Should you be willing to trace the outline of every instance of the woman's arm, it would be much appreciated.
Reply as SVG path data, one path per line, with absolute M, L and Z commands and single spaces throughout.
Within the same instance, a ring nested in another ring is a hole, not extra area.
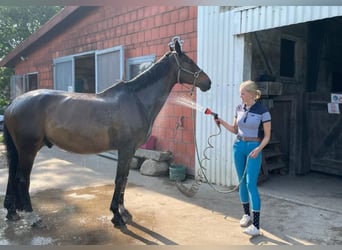
M 238 132 L 238 130 L 236 118 L 234 118 L 233 123 L 232 125 L 229 124 L 225 121 L 220 118 L 216 118 L 218 119 L 215 119 L 216 123 L 220 124 L 224 127 L 229 131 L 234 134 L 237 134 Z
M 271 121 L 270 121 L 263 123 L 264 136 L 263 139 L 258 147 L 257 147 L 250 153 L 250 157 L 252 158 L 256 158 L 258 155 L 269 142 L 271 137 Z

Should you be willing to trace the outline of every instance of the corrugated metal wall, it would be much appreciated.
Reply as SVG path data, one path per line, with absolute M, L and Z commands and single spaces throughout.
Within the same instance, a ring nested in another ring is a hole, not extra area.
M 243 8 L 238 8 L 234 10 L 236 20 L 239 20 L 235 28 L 234 33 L 239 34 L 251 32 L 266 29 L 284 26 L 294 24 L 317 20 L 334 17 L 342 15 L 342 6 L 255 6 L 257 7 Z
M 234 38 L 231 27 L 235 26 L 232 12 L 222 11 L 216 6 L 204 7 L 198 6 L 198 63 L 208 74 L 212 81 L 212 87 L 210 91 L 206 92 L 197 91 L 197 103 L 216 112 L 225 120 L 232 122 L 234 107 L 240 101 L 238 89 L 240 83 L 242 79 L 242 67 L 243 45 L 238 49 L 239 39 L 236 35 Z M 223 128 L 219 136 L 212 138 L 211 142 L 215 148 L 206 151 L 210 160 L 204 161 L 203 164 L 206 169 L 208 179 L 213 183 L 225 186 L 236 185 L 236 178 L 232 160 L 231 148 L 234 135 Z M 202 159 L 203 150 L 208 146 L 207 140 L 209 136 L 218 132 L 218 129 L 212 118 L 205 115 L 201 112 L 197 112 L 196 117 L 196 132 L 198 151 Z M 199 159 L 196 159 L 196 171 L 199 167 Z
M 235 106 L 240 103 L 239 90 L 239 85 L 244 78 L 248 78 L 250 54 L 248 48 L 245 44 L 244 34 L 250 32 L 310 21 L 333 17 L 342 15 L 342 6 L 264 6 L 230 9 L 226 7 L 212 6 L 198 6 L 198 63 L 208 74 L 212 80 L 212 89 L 208 92 L 203 93 L 197 90 L 197 103 L 204 107 L 208 107 L 219 114 L 223 119 L 230 123 L 232 122 L 234 113 Z M 237 185 L 237 181 L 232 158 L 232 146 L 235 136 L 222 127 L 222 131 L 220 135 L 212 139 L 213 149 L 207 150 L 207 154 L 210 159 L 203 162 L 208 179 L 213 183 L 225 186 Z M 196 112 L 196 134 L 198 151 L 200 159 L 196 159 L 196 172 L 199 168 L 199 163 L 203 156 L 203 151 L 207 146 L 207 140 L 209 136 L 218 132 L 218 129 L 212 118 L 205 115 L 201 112 Z

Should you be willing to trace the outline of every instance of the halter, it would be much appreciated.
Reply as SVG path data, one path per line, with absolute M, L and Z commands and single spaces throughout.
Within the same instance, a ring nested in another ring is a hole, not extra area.
M 180 75 L 181 71 L 185 72 L 189 74 L 193 75 L 194 78 L 192 86 L 191 94 L 191 96 L 194 90 L 196 81 L 200 74 L 203 70 L 201 68 L 199 71 L 193 72 L 181 66 L 178 59 L 176 55 L 177 54 L 176 52 L 172 52 L 176 61 L 178 68 L 177 78 L 178 83 L 184 84 L 180 82 Z

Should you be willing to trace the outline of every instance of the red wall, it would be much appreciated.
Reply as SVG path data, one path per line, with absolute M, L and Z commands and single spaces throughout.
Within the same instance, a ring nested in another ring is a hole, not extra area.
M 76 21 L 65 23 L 61 32 L 37 47 L 31 54 L 27 55 L 29 60 L 18 64 L 15 69 L 17 74 L 22 74 L 30 72 L 38 72 L 39 82 L 39 88 L 53 88 L 53 69 L 52 62 L 54 58 L 99 49 L 104 49 L 124 44 L 126 58 L 155 54 L 157 59 L 169 50 L 168 43 L 173 36 L 180 35 L 184 42 L 183 49 L 195 62 L 197 47 L 197 6 L 186 7 L 182 6 L 175 7 L 159 6 L 137 7 L 121 7 L 121 8 L 106 6 L 88 10 L 83 16 Z M 176 164 L 183 164 L 189 168 L 189 172 L 193 174 L 194 164 L 194 150 L 191 109 L 172 104 L 168 101 L 158 116 L 151 133 L 157 137 L 157 150 L 170 150 L 174 155 Z M 177 84 L 169 98 L 179 95 L 189 95 L 189 89 Z M 177 121 L 184 115 L 184 126 L 177 129 Z

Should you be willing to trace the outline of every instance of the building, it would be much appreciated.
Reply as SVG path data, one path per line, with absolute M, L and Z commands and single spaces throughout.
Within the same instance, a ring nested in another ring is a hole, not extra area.
M 55 16 L 10 53 L 1 61 L 0 66 L 15 68 L 15 75 L 12 79 L 11 88 L 13 97 L 32 89 L 45 88 L 79 92 L 99 92 L 119 79 L 126 80 L 131 79 L 169 51 L 168 43 L 174 35 L 179 35 L 184 42 L 183 49 L 195 62 L 197 54 L 197 7 L 178 6 L 174 7 L 160 6 L 149 6 L 145 7 L 123 6 L 82 7 L 68 6 Z M 168 101 L 156 119 L 152 133 L 157 138 L 156 145 L 157 150 L 168 150 L 173 153 L 175 163 L 182 164 L 187 167 L 190 174 L 194 172 L 195 158 L 193 139 L 193 120 L 190 109 Z M 177 84 L 170 95 L 170 99 L 180 96 L 189 96 L 190 89 Z
M 340 31 L 342 18 L 342 6 L 258 6 L 233 8 L 216 6 L 202 7 L 198 6 L 198 61 L 213 80 L 212 88 L 206 96 L 198 92 L 197 102 L 210 107 L 227 121 L 232 121 L 235 107 L 240 101 L 238 93 L 239 83 L 248 79 L 256 80 L 264 91 L 262 100 L 270 109 L 272 117 L 272 134 L 279 142 L 287 172 L 292 175 L 302 175 L 315 171 L 342 176 L 342 115 L 328 112 L 328 103 L 332 102 L 332 93 L 342 93 L 342 75 L 341 60 L 342 52 Z M 231 146 L 235 136 L 231 134 L 225 132 L 215 140 L 216 149 L 211 151 L 207 165 L 209 179 L 218 184 L 229 185 L 236 182 L 235 172 L 231 170 L 232 163 Z M 217 130 L 214 124 L 198 114 L 196 124 L 199 151 L 203 150 L 209 135 Z
M 198 104 L 212 109 L 229 122 L 233 120 L 234 108 L 240 101 L 238 84 L 250 78 L 258 83 L 263 92 L 262 101 L 271 110 L 273 142 L 264 154 L 265 172 L 276 171 L 293 175 L 302 175 L 315 171 L 342 176 L 342 119 L 340 114 L 328 112 L 328 104 L 332 102 L 332 95 L 342 94 L 341 42 L 342 6 L 267 6 L 233 7 L 211 6 L 174 7 L 158 6 L 113 8 L 107 7 L 67 7 L 59 14 L 5 58 L 0 65 L 15 68 L 16 76 L 13 80 L 16 86 L 27 82 L 26 89 L 39 88 L 55 88 L 79 92 L 85 82 L 93 82 L 90 88 L 92 92 L 98 91 L 116 79 L 128 79 L 165 53 L 170 36 L 180 35 L 185 42 L 184 49 L 208 74 L 212 80 L 212 89 L 205 93 L 197 92 L 195 97 Z M 199 167 L 210 136 L 218 132 L 216 124 L 201 111 L 197 111 L 194 118 L 190 109 L 168 102 L 158 117 L 152 132 L 157 138 L 157 149 L 173 151 L 177 162 L 186 165 L 190 174 L 195 174 Z M 237 184 L 231 152 L 234 135 L 222 130 L 220 135 L 212 138 L 213 149 L 207 152 L 209 160 L 203 161 L 210 182 L 225 186 Z M 170 96 L 182 95 L 189 90 L 178 85 Z M 192 124 L 195 118 L 196 145 L 194 145 Z M 115 66 L 115 70 L 106 68 L 108 62 Z M 279 162 L 283 164 L 272 169 L 272 165 Z M 197 146 L 199 155 L 194 153 Z M 332 107 L 340 107 L 335 103 Z

